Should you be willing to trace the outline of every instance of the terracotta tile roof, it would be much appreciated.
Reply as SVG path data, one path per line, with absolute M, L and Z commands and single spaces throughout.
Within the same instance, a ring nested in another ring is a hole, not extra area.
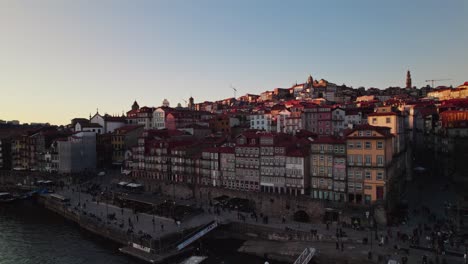
M 126 134 L 130 132 L 139 128 L 143 128 L 145 126 L 135 125 L 128 125 L 115 129 L 116 133 L 121 134 Z
M 203 152 L 216 153 L 220 152 L 219 151 L 219 148 L 213 147 L 207 147 L 209 148 L 205 148 L 201 151 Z
M 375 112 L 373 113 L 369 113 L 368 116 L 395 116 L 398 114 L 394 112 Z
M 305 148 L 295 148 L 290 150 L 289 149 L 286 153 L 286 156 L 291 157 L 305 157 L 309 155 L 309 150 Z
M 377 126 L 373 126 L 368 124 L 361 124 L 363 125 L 358 125 L 352 130 L 375 130 L 377 131 L 382 130 L 387 131 L 385 130 L 390 130 L 390 128 L 386 127 Z
M 220 153 L 234 154 L 235 152 L 235 148 L 233 147 L 220 147 L 218 148 L 219 152 Z
M 319 137 L 310 142 L 312 144 L 344 144 L 346 143 L 345 139 L 341 138 L 339 138 L 331 136 L 323 136 Z
M 352 129 L 345 131 L 345 133 L 346 137 L 350 139 L 357 138 L 370 138 L 370 139 L 378 137 L 389 138 L 394 136 L 390 133 L 390 128 L 386 127 L 374 126 L 367 124 L 362 124 L 364 125 L 359 125 Z M 369 136 L 365 135 L 361 136 L 356 136 L 350 137 L 350 133 L 351 134 L 356 131 L 361 131 L 363 130 L 372 130 L 376 131 L 382 135 L 383 136 Z

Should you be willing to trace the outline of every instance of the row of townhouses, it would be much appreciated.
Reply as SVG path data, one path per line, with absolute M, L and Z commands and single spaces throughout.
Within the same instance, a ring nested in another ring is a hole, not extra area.
M 434 152 L 451 153 L 457 146 L 457 138 L 468 138 L 468 103 L 466 97 L 467 83 L 456 88 L 413 88 L 407 78 L 407 88 L 391 87 L 384 90 L 359 88 L 355 89 L 330 83 L 323 79 L 318 81 L 309 76 L 307 82 L 287 88 L 276 88 L 258 95 L 247 94 L 238 98 L 229 98 L 214 102 L 195 103 L 191 96 L 185 106 L 171 107 L 166 99 L 160 107 L 140 107 L 136 101 L 125 115 L 94 114 L 88 118 L 74 118 L 66 128 L 43 125 L 22 126 L 15 123 L 0 124 L 0 168 L 4 169 L 67 173 L 77 173 L 115 166 L 131 171 L 132 177 L 146 183 L 147 188 L 152 189 L 158 181 L 178 182 L 247 191 L 309 196 L 318 199 L 349 202 L 361 204 L 398 198 L 405 179 L 410 179 L 412 174 L 413 148 L 433 148 Z

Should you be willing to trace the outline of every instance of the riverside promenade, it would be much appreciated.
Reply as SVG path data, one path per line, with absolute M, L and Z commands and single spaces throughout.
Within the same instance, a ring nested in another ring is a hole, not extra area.
M 421 263 L 424 255 L 435 263 L 438 257 L 440 263 L 458 263 L 464 263 L 462 249 L 453 254 L 449 251 L 444 255 L 437 256 L 435 252 L 431 250 L 429 242 L 422 241 L 419 248 L 410 248 L 410 242 L 397 239 L 396 233 L 409 233 L 421 222 L 427 221 L 422 214 L 416 215 L 410 214 L 408 222 L 402 225 L 391 227 L 379 227 L 377 231 L 366 229 L 356 230 L 333 223 L 327 225 L 323 223 L 303 223 L 281 218 L 269 217 L 267 224 L 260 217 L 254 218 L 249 214 L 221 208 L 220 210 L 208 204 L 202 204 L 203 213 L 182 219 L 179 224 L 173 219 L 145 213 L 135 213 L 131 208 L 122 208 L 105 202 L 98 197 L 94 202 L 91 195 L 76 190 L 78 186 L 74 185 L 57 192 L 70 199 L 70 208 L 102 220 L 102 226 L 108 226 L 125 233 L 130 227 L 134 230 L 129 236 L 132 240 L 139 241 L 141 237 L 148 235 L 152 238 L 151 248 L 161 252 L 166 243 L 160 243 L 161 238 L 170 236 L 173 243 L 184 237 L 184 231 L 194 227 L 200 226 L 214 220 L 228 227 L 231 236 L 242 235 L 242 238 L 247 240 L 245 247 L 241 248 L 242 252 L 253 254 L 260 252 L 267 255 L 273 253 L 298 254 L 306 247 L 313 247 L 317 249 L 317 258 L 328 257 L 338 257 L 343 260 L 353 260 L 353 263 L 368 263 L 379 263 L 379 256 L 383 259 L 395 259 L 401 263 L 402 258 L 406 257 L 409 263 Z M 174 197 L 170 197 L 175 199 L 177 203 L 199 207 L 201 202 Z M 388 235 L 387 231 L 394 234 L 379 246 L 380 237 Z M 342 228 L 346 235 L 337 239 L 336 232 L 337 228 Z M 116 219 L 106 222 L 107 214 L 115 214 Z M 143 199 L 156 196 L 149 194 L 134 195 Z M 442 214 L 444 210 L 437 210 L 436 214 Z M 372 252 L 372 258 L 368 260 L 369 252 Z M 428 189 L 427 196 L 433 191 Z M 296 252 L 291 246 L 293 241 Z M 335 245 L 339 241 L 339 250 Z M 270 242 L 277 246 L 270 246 Z M 435 209 L 442 206 L 438 204 Z M 106 189 L 111 186 L 107 184 Z M 311 231 L 316 231 L 313 235 Z

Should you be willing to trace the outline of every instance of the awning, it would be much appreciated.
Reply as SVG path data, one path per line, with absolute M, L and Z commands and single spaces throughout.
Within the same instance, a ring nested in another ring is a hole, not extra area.
M 131 174 L 131 170 L 124 170 L 120 173 L 127 175 Z
M 414 171 L 423 172 L 427 170 L 423 167 L 420 166 L 416 167 L 415 166 Z
M 131 183 L 127 185 L 127 187 L 136 188 L 144 186 L 141 184 Z

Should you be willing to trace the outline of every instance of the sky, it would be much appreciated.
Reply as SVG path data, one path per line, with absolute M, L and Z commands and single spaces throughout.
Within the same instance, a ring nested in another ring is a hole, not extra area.
M 237 89 L 237 96 L 247 93 L 259 93 L 279 87 L 287 88 L 296 83 L 305 82 L 308 76 L 354 87 L 375 87 L 404 86 L 407 69 L 411 71 L 414 86 L 425 86 L 428 79 L 452 79 L 435 84 L 457 86 L 468 80 L 468 0 L 397 0 L 387 1 L 365 0 L 295 1 L 259 0 L 213 1 L 199 0 L 98 0 L 1 0 L 0 5 L 0 119 L 27 122 L 48 122 L 52 124 L 67 124 L 74 117 L 88 117 L 99 109 L 99 113 L 120 114 L 129 110 L 135 99 L 142 106 L 159 106 L 166 97 L 173 107 L 193 96 L 196 102 L 217 100 L 234 96 L 231 86 Z

